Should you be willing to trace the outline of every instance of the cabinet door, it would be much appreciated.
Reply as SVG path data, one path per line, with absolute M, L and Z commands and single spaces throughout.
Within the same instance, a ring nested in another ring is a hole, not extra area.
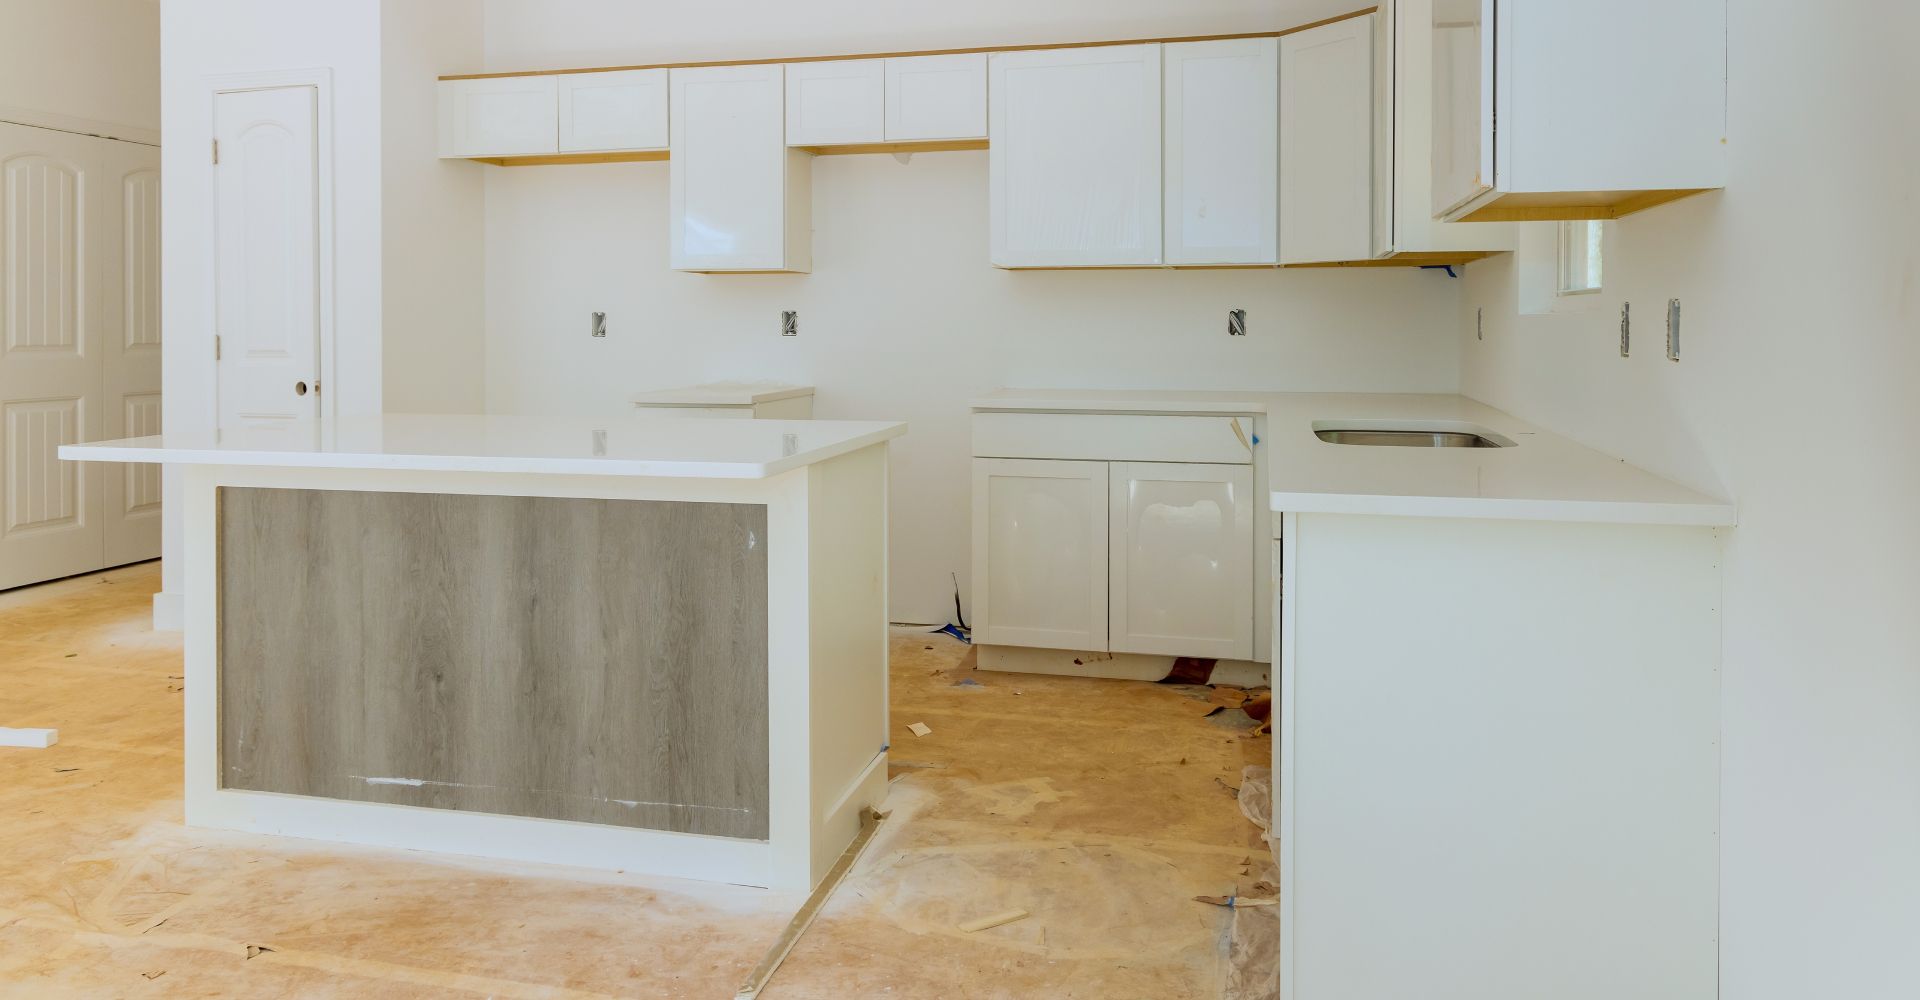
M 665 149 L 669 144 L 667 70 L 652 69 L 557 75 L 559 110 L 559 147 L 562 152 L 613 151 Z
M 785 68 L 786 90 L 786 143 L 791 146 L 837 145 L 880 142 L 884 140 L 884 59 L 861 59 L 787 64 Z
M 974 459 L 973 492 L 973 640 L 978 643 L 1098 651 L 1108 649 L 1107 608 L 1108 572 L 1107 519 L 1108 463 L 1040 460 Z
M 989 60 L 990 195 L 992 263 L 1005 267 L 1083 267 L 1158 265 L 1162 262 L 1161 213 L 1161 64 L 1159 44 L 991 53 Z
M 1278 39 L 1258 38 L 1164 44 L 1165 104 L 1165 262 L 1176 265 L 1273 264 L 1277 259 L 1277 131 Z
M 886 140 L 890 142 L 984 138 L 987 134 L 987 58 L 985 53 L 953 54 L 885 59 Z
M 1494 173 L 1494 83 L 1493 56 L 1494 0 L 1434 0 L 1432 7 L 1432 116 L 1432 215 L 1439 216 L 1491 189 Z
M 1280 260 L 1285 263 L 1368 260 L 1373 254 L 1373 29 L 1376 16 L 1370 14 L 1287 35 L 1280 38 Z
M 1252 470 L 1250 466 L 1158 463 L 1115 463 L 1111 466 L 1110 563 L 1112 576 L 1109 619 L 1112 651 L 1240 659 L 1253 658 L 1253 555 Z
M 775 64 L 670 69 L 670 247 L 673 268 L 700 271 L 807 271 L 810 153 L 786 148 L 784 137 L 785 108 L 782 65 Z
M 439 81 L 439 145 L 442 158 L 551 154 L 558 151 L 558 113 L 556 76 L 537 76 Z

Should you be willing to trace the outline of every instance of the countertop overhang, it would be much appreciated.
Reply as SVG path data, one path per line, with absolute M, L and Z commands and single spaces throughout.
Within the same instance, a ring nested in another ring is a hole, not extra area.
M 1108 412 L 1184 415 L 1252 414 L 1264 416 L 1269 505 L 1275 513 L 1324 513 L 1727 527 L 1738 523 L 1735 507 L 1540 428 L 1470 398 L 1448 394 L 1270 393 L 1234 391 L 1003 389 L 971 401 L 975 411 Z M 1515 443 L 1504 448 L 1415 448 L 1342 445 L 1319 440 L 1314 430 L 1339 426 L 1441 425 L 1478 427 Z
M 182 433 L 62 446 L 58 455 L 67 460 L 198 465 L 689 478 L 758 479 L 771 477 L 900 436 L 907 430 L 903 421 L 727 420 L 625 415 L 604 418 L 473 415 L 389 414 L 375 417 L 342 418 L 325 427 L 316 427 L 307 441 L 288 431 L 246 429 L 221 433 Z

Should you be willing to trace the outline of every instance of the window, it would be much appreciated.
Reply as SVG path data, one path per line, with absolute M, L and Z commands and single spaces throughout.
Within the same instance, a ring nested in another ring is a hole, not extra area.
M 1602 288 L 1602 230 L 1600 221 L 1588 220 L 1584 221 L 1563 221 L 1559 223 L 1558 246 L 1558 277 L 1555 294 L 1562 296 L 1595 293 Z

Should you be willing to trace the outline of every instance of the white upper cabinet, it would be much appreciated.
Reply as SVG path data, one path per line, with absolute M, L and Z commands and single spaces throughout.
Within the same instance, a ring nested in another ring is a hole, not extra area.
M 1364 260 L 1375 256 L 1374 26 L 1378 15 L 1369 13 L 1280 37 L 1280 85 L 1279 254 L 1282 264 Z
M 673 268 L 697 271 L 806 271 L 810 269 L 810 154 L 785 146 L 784 68 L 778 63 L 670 70 L 670 249 Z
M 814 146 L 877 143 L 885 140 L 885 59 L 857 59 L 786 64 L 786 144 L 793 146 Z
M 989 60 L 991 262 L 1001 267 L 1083 267 L 1159 265 L 1162 261 L 1161 118 L 1161 47 L 1155 44 L 992 53 Z
M 1274 264 L 1277 259 L 1277 104 L 1279 84 L 1277 39 L 1268 37 L 1163 44 L 1164 68 L 1165 262 L 1174 265 L 1225 265 Z
M 887 142 L 981 139 L 987 136 L 987 57 L 985 53 L 963 53 L 885 59 L 885 133 Z
M 1607 3 L 1571 3 L 1555 0 L 1432 0 L 1434 125 L 1432 210 L 1436 216 L 1474 221 L 1610 218 L 1725 184 L 1726 0 L 1619 0 Z
M 558 75 L 557 80 L 559 119 L 559 148 L 561 152 L 587 152 L 667 149 L 669 141 L 668 114 L 668 74 L 665 68 Z
M 1385 121 L 1392 146 L 1390 209 L 1375 224 L 1386 221 L 1390 228 L 1380 237 L 1383 247 L 1397 253 L 1511 252 L 1517 244 L 1513 223 L 1445 223 L 1433 218 L 1434 189 L 1444 168 L 1448 184 L 1461 187 L 1472 182 L 1472 163 L 1462 164 L 1450 141 L 1453 115 L 1477 115 L 1472 87 L 1477 71 L 1459 77 L 1450 68 L 1456 58 L 1472 58 L 1471 28 L 1434 29 L 1433 0 L 1393 0 L 1381 9 L 1392 11 L 1390 32 L 1383 23 L 1380 35 L 1392 34 L 1391 84 L 1376 90 L 1376 113 Z M 1444 99 L 1433 88 L 1443 81 L 1468 83 L 1467 92 L 1448 94 Z M 1438 118 L 1443 109 L 1448 121 Z M 1384 131 L 1376 125 L 1377 137 Z
M 444 80 L 438 83 L 439 107 L 438 124 L 440 157 L 453 158 L 553 154 L 558 151 L 556 76 L 534 76 Z

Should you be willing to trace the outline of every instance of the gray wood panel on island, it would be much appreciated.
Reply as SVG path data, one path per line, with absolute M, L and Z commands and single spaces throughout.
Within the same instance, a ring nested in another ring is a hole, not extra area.
M 222 787 L 755 839 L 769 836 L 767 507 L 757 504 L 221 487 L 218 507 L 220 770 Z

